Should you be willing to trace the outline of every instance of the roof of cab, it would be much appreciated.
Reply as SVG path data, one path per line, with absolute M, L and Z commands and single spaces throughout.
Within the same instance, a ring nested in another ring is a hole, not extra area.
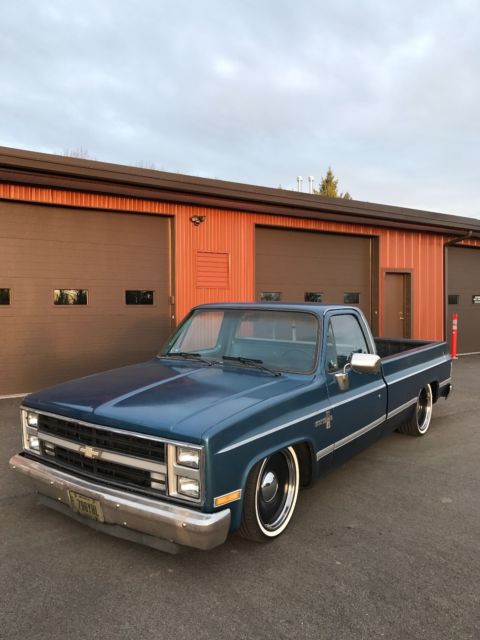
M 329 311 L 343 310 L 344 311 L 354 311 L 361 314 L 361 310 L 357 307 L 345 305 L 318 304 L 305 302 L 255 302 L 247 303 L 243 302 L 239 303 L 223 303 L 212 303 L 197 305 L 191 310 L 204 309 L 227 309 L 254 310 L 289 311 L 310 312 L 322 317 Z

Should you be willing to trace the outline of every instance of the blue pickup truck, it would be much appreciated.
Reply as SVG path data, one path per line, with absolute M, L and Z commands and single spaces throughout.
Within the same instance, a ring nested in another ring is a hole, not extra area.
M 10 466 L 29 478 L 43 503 L 108 533 L 168 551 L 183 545 L 207 550 L 223 543 L 231 530 L 255 541 L 271 541 L 284 531 L 294 514 L 299 489 L 312 484 L 326 470 L 394 429 L 413 436 L 424 436 L 430 426 L 433 405 L 451 391 L 451 360 L 444 342 L 374 339 L 362 312 L 355 307 L 306 304 L 206 304 L 193 309 L 155 359 L 145 362 L 70 381 L 27 396 L 21 408 L 23 451 L 10 459 Z

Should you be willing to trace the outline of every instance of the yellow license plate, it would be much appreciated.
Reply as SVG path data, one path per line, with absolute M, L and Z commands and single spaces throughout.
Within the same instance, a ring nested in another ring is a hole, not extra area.
M 102 508 L 99 500 L 97 500 L 84 496 L 73 491 L 68 491 L 71 508 L 76 512 L 83 516 L 85 516 L 100 522 L 104 522 L 104 518 Z

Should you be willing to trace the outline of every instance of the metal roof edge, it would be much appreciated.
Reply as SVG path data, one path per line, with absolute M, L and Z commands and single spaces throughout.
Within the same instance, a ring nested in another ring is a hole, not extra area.
M 155 200 L 164 199 L 177 202 L 240 210 L 266 212 L 271 214 L 289 216 L 295 210 L 294 216 L 317 219 L 326 218 L 333 219 L 339 217 L 344 222 L 385 226 L 389 223 L 400 223 L 401 227 L 440 233 L 453 233 L 457 230 L 471 230 L 475 237 L 480 237 L 480 219 L 354 200 L 347 200 L 266 187 L 154 170 L 5 147 L 0 146 L 0 180 L 32 185 L 41 184 L 55 188 L 69 188 L 142 197 Z

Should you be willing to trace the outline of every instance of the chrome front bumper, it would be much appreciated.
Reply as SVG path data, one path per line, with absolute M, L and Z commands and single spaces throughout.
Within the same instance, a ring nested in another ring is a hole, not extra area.
M 103 486 L 74 476 L 18 454 L 10 458 L 10 467 L 28 477 L 39 494 L 51 500 L 43 501 L 46 505 L 52 500 L 51 506 L 99 530 L 145 544 L 149 544 L 148 537 L 156 538 L 176 544 L 206 550 L 211 549 L 223 543 L 227 537 L 230 526 L 231 515 L 229 509 L 210 514 L 201 512 L 188 508 Z M 86 517 L 78 515 L 71 509 L 69 491 L 73 491 L 82 495 L 100 502 L 104 518 L 104 523 L 95 522 Z M 118 532 L 123 529 L 128 536 Z

